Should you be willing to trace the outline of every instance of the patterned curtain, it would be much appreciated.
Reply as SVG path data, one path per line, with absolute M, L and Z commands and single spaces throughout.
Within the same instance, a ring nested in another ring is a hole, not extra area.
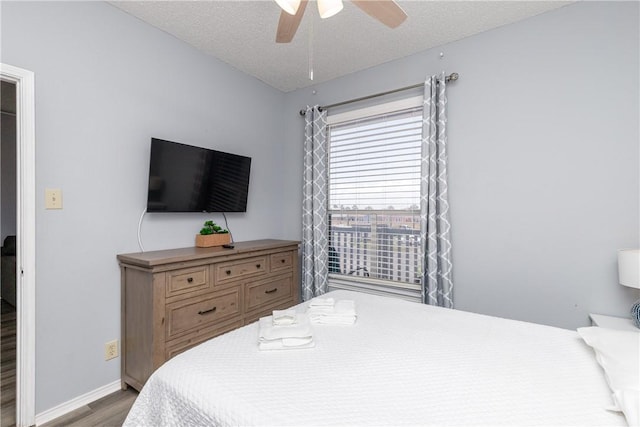
M 423 118 L 421 173 L 421 242 L 424 255 L 422 285 L 422 297 L 423 303 L 453 308 L 453 292 L 450 229 L 447 183 L 447 143 L 446 126 L 447 122 L 446 109 L 447 103 L 445 74 L 428 77 L 425 83 Z
M 306 108 L 305 123 L 303 195 L 302 230 L 302 297 L 304 301 L 319 295 L 324 294 L 327 290 L 328 263 L 327 188 L 327 156 L 326 123 L 327 111 L 322 111 L 316 106 Z

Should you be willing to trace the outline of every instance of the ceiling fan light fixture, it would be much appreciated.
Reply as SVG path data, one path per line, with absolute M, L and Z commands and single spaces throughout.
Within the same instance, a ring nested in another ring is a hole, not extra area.
M 322 19 L 328 18 L 335 15 L 343 9 L 343 4 L 342 0 L 317 0 L 319 14 Z
M 301 0 L 275 0 L 276 2 L 282 10 L 291 15 L 295 15 L 300 5 Z

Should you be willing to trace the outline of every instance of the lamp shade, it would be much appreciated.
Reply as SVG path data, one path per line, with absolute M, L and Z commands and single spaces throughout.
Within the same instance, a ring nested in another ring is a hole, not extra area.
M 291 15 L 295 15 L 298 9 L 300 4 L 300 0 L 275 0 L 276 2 L 281 8 L 283 10 L 287 13 Z
M 318 0 L 318 6 L 319 14 L 322 19 L 328 18 L 340 12 L 343 8 L 343 4 L 342 0 Z
M 619 283 L 622 285 L 634 288 L 640 288 L 640 249 L 622 249 L 618 251 L 618 267 Z

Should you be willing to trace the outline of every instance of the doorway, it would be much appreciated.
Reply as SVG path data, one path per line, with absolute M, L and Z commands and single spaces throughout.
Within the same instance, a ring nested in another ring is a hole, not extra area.
M 35 424 L 35 242 L 35 84 L 34 75 L 31 71 L 0 63 L 0 89 L 5 88 L 15 91 L 15 186 L 15 242 L 15 300 L 16 316 L 15 333 L 16 341 L 15 354 L 15 423 L 17 427 L 27 427 Z M 2 216 L 6 214 L 0 211 Z
M 16 424 L 16 316 L 16 220 L 17 216 L 16 203 L 16 149 L 17 145 L 16 130 L 16 84 L 5 81 L 0 81 L 0 231 L 1 253 L 0 276 L 0 370 L 1 410 L 0 427 L 11 426 Z

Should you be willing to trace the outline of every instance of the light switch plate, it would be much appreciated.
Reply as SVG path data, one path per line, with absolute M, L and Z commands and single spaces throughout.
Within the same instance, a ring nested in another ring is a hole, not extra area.
M 62 209 L 62 193 L 61 189 L 45 189 L 45 209 Z

